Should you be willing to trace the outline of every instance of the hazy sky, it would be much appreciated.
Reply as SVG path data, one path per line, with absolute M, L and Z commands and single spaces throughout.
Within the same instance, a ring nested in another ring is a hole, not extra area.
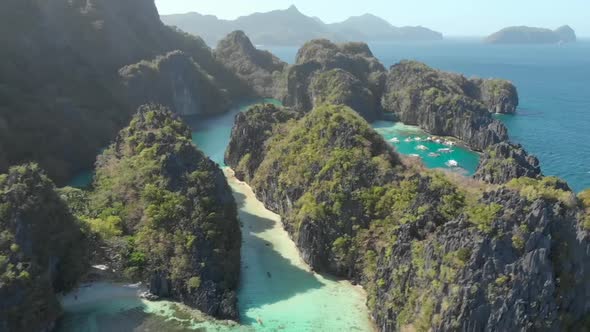
M 581 36 L 590 36 L 590 0 L 373 0 L 351 1 L 325 0 L 155 0 L 161 14 L 183 13 L 193 11 L 205 14 L 212 14 L 225 19 L 234 19 L 239 16 L 278 9 L 284 9 L 293 4 L 303 13 L 309 16 L 316 16 L 328 23 L 341 21 L 350 16 L 371 13 L 381 17 L 398 26 L 409 25 L 422 25 L 450 35 L 486 35 L 503 27 L 514 25 L 524 25 L 554 28 L 564 24 L 570 24 Z

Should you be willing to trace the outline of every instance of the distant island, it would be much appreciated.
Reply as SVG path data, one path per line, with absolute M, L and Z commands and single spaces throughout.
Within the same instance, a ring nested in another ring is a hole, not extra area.
M 575 31 L 570 26 L 566 25 L 554 30 L 542 28 L 522 26 L 505 28 L 489 36 L 485 40 L 487 43 L 500 44 L 551 44 L 576 42 L 577 39 Z
M 161 20 L 168 25 L 175 26 L 191 34 L 199 35 L 212 47 L 216 46 L 219 41 L 232 31 L 242 30 L 249 36 L 254 44 L 261 45 L 272 45 L 299 46 L 312 39 L 325 38 L 339 42 L 352 41 L 409 41 L 440 40 L 444 37 L 441 33 L 422 27 L 396 27 L 385 20 L 371 14 L 352 17 L 340 23 L 327 24 L 317 17 L 310 17 L 301 13 L 294 5 L 285 10 L 279 10 L 240 17 L 235 20 L 224 20 L 211 15 L 204 15 L 197 13 L 166 15 L 161 16 Z

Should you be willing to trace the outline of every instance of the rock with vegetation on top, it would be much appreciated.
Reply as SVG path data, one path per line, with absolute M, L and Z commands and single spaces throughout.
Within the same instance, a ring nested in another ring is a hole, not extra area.
M 499 79 L 472 79 L 471 81 L 479 90 L 475 97 L 480 100 L 491 113 L 502 114 L 514 114 L 519 104 L 519 97 L 515 86 L 508 81 Z
M 216 60 L 210 48 L 200 39 L 162 24 L 154 1 L 134 0 L 55 0 L 49 1 L 7 0 L 0 3 L 0 101 L 0 172 L 6 171 L 8 166 L 35 160 L 59 186 L 63 184 L 76 172 L 92 168 L 97 151 L 106 146 L 129 121 L 135 108 L 128 106 L 137 102 L 128 100 L 118 72 L 121 67 L 179 50 L 198 64 L 201 71 L 214 78 L 217 85 L 232 100 L 238 100 L 250 90 L 235 75 Z M 190 91 L 197 100 L 207 100 L 209 96 L 198 91 Z M 185 79 L 196 70 L 190 69 L 188 74 L 179 75 L 179 79 Z M 212 111 L 224 111 L 219 105 L 212 104 Z M 212 93 L 212 101 L 218 101 L 218 93 Z M 182 90 L 176 98 L 186 97 Z M 171 99 L 170 108 L 176 107 Z
M 264 159 L 266 150 L 262 148 L 265 141 L 274 134 L 273 129 L 275 125 L 284 123 L 292 119 L 296 119 L 301 116 L 299 112 L 293 111 L 286 108 L 276 106 L 272 104 L 255 105 L 245 113 L 237 113 L 231 136 L 232 138 L 228 145 L 225 155 L 225 163 L 232 166 L 237 178 L 246 181 L 250 181 L 253 177 L 255 171 Z
M 234 31 L 219 42 L 214 52 L 217 59 L 243 80 L 245 85 L 249 85 L 259 97 L 276 98 L 280 96 L 281 88 L 281 84 L 283 84 L 283 72 L 286 68 L 287 64 L 279 59 L 271 53 L 267 51 L 257 50 L 243 31 Z
M 587 295 L 590 290 L 590 228 L 585 227 L 584 197 L 576 198 L 565 183 L 554 178 L 517 178 L 500 187 L 473 180 L 460 179 L 400 162 L 399 157 L 369 125 L 347 107 L 323 105 L 300 118 L 279 123 L 274 115 L 256 110 L 247 111 L 233 130 L 231 142 L 244 141 L 247 146 L 229 150 L 226 159 L 232 167 L 238 167 L 251 151 L 265 151 L 257 156 L 263 161 L 250 166 L 248 178 L 258 197 L 267 207 L 281 215 L 286 228 L 295 241 L 303 257 L 315 270 L 329 272 L 362 284 L 368 295 L 368 306 L 380 331 L 415 330 L 426 331 L 473 330 L 480 331 L 577 330 L 583 327 L 590 312 L 590 302 Z M 266 116 L 273 129 L 261 139 L 246 136 L 255 134 L 254 125 Z
M 210 114 L 219 114 L 229 108 L 229 98 L 219 87 L 215 81 L 186 53 L 179 51 L 174 51 L 150 61 L 143 61 L 136 64 L 123 67 L 119 72 L 129 97 L 129 101 L 135 108 L 148 103 L 156 103 L 169 106 L 172 111 L 181 115 Z
M 487 43 L 498 44 L 551 44 L 576 42 L 577 39 L 575 31 L 570 26 L 566 25 L 554 30 L 543 28 L 521 26 L 507 27 L 489 36 L 485 40 Z
M 282 99 L 285 105 L 301 110 L 308 111 L 322 103 L 329 102 L 342 104 L 353 108 L 368 120 L 374 120 L 380 118 L 381 108 L 379 100 L 382 94 L 385 81 L 386 71 L 382 64 L 374 57 L 366 43 L 355 43 L 335 44 L 327 40 L 314 40 L 305 44 L 298 52 L 295 65 L 288 68 L 286 75 L 286 88 L 285 95 Z
M 494 184 L 500 184 L 509 182 L 510 180 L 522 177 L 537 178 L 542 175 L 539 160 L 534 156 L 530 155 L 524 150 L 522 146 L 506 142 L 494 145 L 487 149 L 482 156 L 476 173 L 473 177 Z
M 180 301 L 217 318 L 238 319 L 236 292 L 240 273 L 240 255 L 241 237 L 234 198 L 221 169 L 194 146 L 191 140 L 191 130 L 170 111 L 160 106 L 142 106 L 127 128 L 123 129 L 114 143 L 98 159 L 94 185 L 95 189 L 90 195 L 90 214 L 82 217 L 106 244 L 108 262 L 127 279 L 146 282 L 154 295 Z
M 55 191 L 55 186 L 35 163 L 10 168 L 9 173 L 0 175 L 0 331 L 50 331 L 62 312 L 56 294 L 67 291 L 74 287 L 87 268 L 87 237 L 81 225 Z
M 496 81 L 469 80 L 460 75 L 438 71 L 418 62 L 412 61 L 404 61 L 391 67 L 387 80 L 384 96 L 382 100 L 384 111 L 390 113 L 398 120 L 407 124 L 419 126 L 426 131 L 432 134 L 442 136 L 452 136 L 460 139 L 475 150 L 481 151 L 492 145 L 508 140 L 507 130 L 501 122 L 492 118 L 490 111 L 515 109 L 517 101 L 516 90 L 508 88 L 511 84 L 506 82 Z

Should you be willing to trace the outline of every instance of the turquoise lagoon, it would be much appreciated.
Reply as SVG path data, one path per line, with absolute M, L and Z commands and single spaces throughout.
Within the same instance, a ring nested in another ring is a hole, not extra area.
M 446 138 L 437 138 L 426 133 L 417 127 L 388 121 L 377 121 L 372 124 L 373 128 L 380 134 L 392 145 L 394 146 L 397 152 L 403 155 L 419 158 L 427 168 L 444 169 L 469 176 L 474 174 L 479 164 L 479 154 L 459 145 L 453 140 L 453 146 L 443 144 L 450 140 Z M 454 160 L 458 165 L 451 165 Z M 436 141 L 438 139 L 440 143 Z

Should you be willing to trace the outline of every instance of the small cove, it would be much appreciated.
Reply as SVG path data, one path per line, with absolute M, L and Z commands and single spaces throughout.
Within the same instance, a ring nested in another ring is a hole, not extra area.
M 436 169 L 446 169 L 466 176 L 470 176 L 474 174 L 478 166 L 480 157 L 478 153 L 472 151 L 460 145 L 455 144 L 454 146 L 445 145 L 446 138 L 437 138 L 427 134 L 418 127 L 387 121 L 378 121 L 372 123 L 372 127 L 390 144 L 396 148 L 396 151 L 403 155 L 412 156 L 421 160 L 427 168 Z M 453 161 L 457 162 L 456 167 L 451 164 Z
M 81 331 L 97 332 L 108 331 L 189 331 L 193 330 L 218 331 L 372 331 L 373 327 L 366 306 L 366 296 L 361 287 L 312 272 L 302 260 L 295 245 L 282 226 L 280 217 L 268 210 L 257 199 L 249 186 L 234 178 L 230 169 L 224 168 L 238 206 L 242 229 L 242 273 L 239 294 L 239 307 L 242 326 L 229 326 L 223 322 L 194 319 L 187 320 L 179 319 L 179 313 L 172 309 L 175 304 L 168 302 L 152 302 L 141 300 L 138 296 L 121 285 L 104 285 L 100 287 L 115 287 L 127 295 L 108 298 L 96 297 L 96 292 L 89 294 L 90 301 L 82 305 L 71 304 L 65 307 L 65 316 L 58 328 L 58 332 Z M 223 155 L 229 139 L 236 114 L 248 108 L 253 102 L 243 104 L 226 114 L 216 117 L 186 119 L 193 129 L 193 142 L 216 162 L 223 166 Z M 80 187 L 86 187 L 91 181 L 91 175 L 80 177 L 88 179 L 86 183 L 78 182 Z M 276 103 L 271 99 L 262 101 Z

